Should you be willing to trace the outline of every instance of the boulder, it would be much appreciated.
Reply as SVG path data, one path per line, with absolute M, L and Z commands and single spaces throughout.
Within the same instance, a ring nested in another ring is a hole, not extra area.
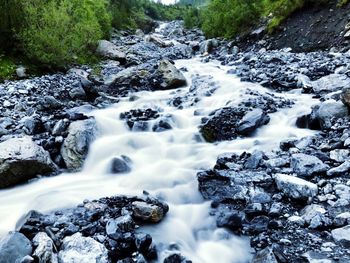
M 293 154 L 291 160 L 291 167 L 296 174 L 303 177 L 309 177 L 318 174 L 324 173 L 329 169 L 328 165 L 324 164 L 321 160 L 314 156 L 313 156 L 300 153 L 296 154 Z
M 315 184 L 302 179 L 296 177 L 283 174 L 278 174 L 275 179 L 276 184 L 278 189 L 284 193 L 287 196 L 294 199 L 300 199 L 304 200 L 306 199 L 310 199 L 316 196 L 318 192 L 318 186 Z
M 270 118 L 263 110 L 259 109 L 254 109 L 246 114 L 239 123 L 238 126 L 237 130 L 239 134 L 244 135 L 248 135 L 255 131 L 258 128 L 266 124 L 270 121 Z
M 80 232 L 72 236 L 64 238 L 62 244 L 61 249 L 58 255 L 58 259 L 60 263 L 92 263 L 90 262 L 99 263 L 109 263 L 108 256 L 108 251 L 105 246 L 100 243 L 89 237 L 83 237 Z
M 348 116 L 348 108 L 340 102 L 332 101 L 328 101 L 321 103 L 321 104 L 316 113 L 316 116 L 319 122 L 322 129 L 328 129 L 332 126 L 331 122 L 332 118 L 343 118 Z
M 61 150 L 61 154 L 68 169 L 72 169 L 76 170 L 81 168 L 86 157 L 89 149 L 90 144 L 95 140 L 98 131 L 96 121 L 93 119 L 87 119 L 85 120 L 77 121 L 70 124 L 68 131 L 68 135 L 63 144 Z
M 0 143 L 0 188 L 4 188 L 28 181 L 38 175 L 42 175 L 54 172 L 57 168 L 51 159 L 49 153 L 39 146 L 28 135 L 21 138 L 12 138 Z
M 332 236 L 335 241 L 340 244 L 347 248 L 350 248 L 350 225 L 344 227 L 335 229 L 331 231 Z
M 181 87 L 186 85 L 187 83 L 186 79 L 180 70 L 179 70 L 168 60 L 162 60 L 159 64 L 158 70 L 161 74 L 163 79 L 163 81 L 161 84 L 161 89 L 173 89 Z
M 350 86 L 346 86 L 348 87 L 344 87 L 342 90 L 341 96 L 341 100 L 345 106 L 350 107 Z
M 109 237 L 113 239 L 117 240 L 122 237 L 123 233 L 126 232 L 133 231 L 135 228 L 135 224 L 132 218 L 128 213 L 127 215 L 121 216 L 115 219 L 109 219 L 106 225 L 106 232 Z
M 343 74 L 331 74 L 327 76 L 325 76 L 317 80 L 312 82 L 313 89 L 315 93 L 327 93 L 341 90 L 345 87 L 346 87 L 350 86 L 350 78 Z
M 118 47 L 112 43 L 106 40 L 101 40 L 98 42 L 98 46 L 96 51 L 98 55 L 102 56 L 106 58 L 117 60 L 124 63 L 126 59 L 126 54 L 118 49 Z
M 44 232 L 39 232 L 33 239 L 33 243 L 36 248 L 33 254 L 33 256 L 34 256 L 38 258 L 40 263 L 57 263 L 58 261 L 57 254 L 54 253 L 54 244 L 52 239 Z
M 30 240 L 29 240 L 22 234 L 18 232 L 10 232 L 0 243 L 0 262 L 3 263 L 20 263 L 24 257 L 31 255 L 32 251 L 32 246 Z
M 165 215 L 166 211 L 161 207 L 153 204 L 149 204 L 145 202 L 139 201 L 135 201 L 137 202 L 133 202 L 133 209 L 132 207 L 134 217 L 140 220 L 153 223 L 156 223 L 161 221 Z

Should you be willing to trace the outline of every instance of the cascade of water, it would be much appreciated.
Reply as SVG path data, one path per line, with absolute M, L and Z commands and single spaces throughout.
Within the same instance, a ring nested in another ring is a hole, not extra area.
M 188 70 L 185 74 L 190 84 L 192 74 L 211 75 L 218 84 L 218 88 L 212 96 L 203 96 L 197 104 L 181 109 L 170 105 L 169 100 L 175 96 L 175 91 L 139 92 L 136 100 L 123 99 L 117 104 L 106 109 L 96 111 L 92 113 L 100 127 L 101 135 L 93 144 L 82 171 L 74 174 L 64 174 L 50 178 L 43 178 L 34 182 L 11 189 L 0 191 L 0 215 L 0 230 L 2 234 L 14 228 L 14 224 L 20 216 L 32 209 L 38 210 L 43 212 L 77 204 L 86 198 L 88 199 L 120 194 L 139 195 L 145 190 L 167 202 L 170 206 L 170 212 L 161 224 L 147 227 L 160 248 L 168 249 L 161 244 L 175 243 L 184 255 L 195 262 L 219 263 L 236 262 L 246 262 L 250 257 L 249 242 L 243 238 L 237 237 L 222 229 L 217 229 L 213 218 L 209 216 L 210 204 L 202 199 L 197 189 L 196 173 L 200 170 L 212 167 L 218 155 L 227 152 L 252 151 L 258 149 L 273 149 L 278 147 L 280 141 L 287 138 L 299 138 L 312 134 L 312 131 L 298 129 L 295 125 L 295 121 L 298 116 L 309 112 L 312 105 L 317 102 L 309 95 L 294 93 L 278 94 L 294 101 L 295 105 L 272 114 L 270 123 L 258 130 L 254 137 L 247 138 L 213 144 L 206 143 L 195 138 L 202 118 L 213 110 L 223 107 L 230 101 L 230 105 L 236 105 L 245 98 L 244 90 L 249 88 L 263 94 L 270 91 L 256 84 L 244 83 L 232 75 L 226 74 L 226 68 L 214 62 L 204 64 L 197 58 L 189 60 L 181 60 L 176 62 L 178 68 L 184 67 Z M 163 113 L 171 115 L 173 129 L 158 133 L 150 131 L 130 131 L 123 120 L 118 119 L 121 112 L 141 108 L 161 108 Z M 132 170 L 129 174 L 113 175 L 108 173 L 111 158 L 126 154 L 132 161 Z M 185 95 L 188 91 L 188 86 L 176 92 L 176 96 Z M 195 110 L 202 114 L 194 114 Z

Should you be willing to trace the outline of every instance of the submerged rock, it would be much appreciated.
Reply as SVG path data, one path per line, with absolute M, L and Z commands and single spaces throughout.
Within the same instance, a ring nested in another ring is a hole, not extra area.
M 54 172 L 57 168 L 50 158 L 49 153 L 35 143 L 29 135 L 21 138 L 12 138 L 0 143 L 0 188 L 4 188 L 28 181 L 38 175 L 43 175 Z
M 262 110 L 260 109 L 254 109 L 246 114 L 238 124 L 237 132 L 240 134 L 244 135 L 248 135 L 255 131 L 258 128 L 262 126 L 267 124 L 270 120 L 269 116 Z

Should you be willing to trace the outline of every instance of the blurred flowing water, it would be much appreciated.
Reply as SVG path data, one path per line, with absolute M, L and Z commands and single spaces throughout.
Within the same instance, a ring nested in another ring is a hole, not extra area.
M 184 256 L 196 263 L 209 263 L 248 262 L 252 256 L 248 239 L 236 236 L 226 230 L 217 228 L 214 217 L 209 216 L 210 203 L 203 200 L 198 190 L 196 175 L 199 170 L 211 168 L 215 163 L 218 155 L 227 152 L 253 151 L 258 149 L 269 150 L 278 148 L 280 141 L 289 138 L 298 138 L 311 135 L 313 131 L 300 129 L 295 126 L 296 117 L 310 112 L 311 105 L 317 103 L 309 96 L 299 92 L 276 94 L 296 102 L 292 108 L 282 109 L 271 115 L 271 122 L 259 129 L 253 137 L 212 144 L 198 139 L 198 128 L 202 118 L 214 110 L 223 107 L 230 101 L 230 105 L 236 105 L 245 98 L 244 91 L 248 88 L 264 94 L 271 91 L 255 84 L 241 82 L 235 76 L 227 74 L 227 68 L 215 62 L 202 63 L 198 57 L 190 60 L 175 61 L 178 68 L 187 67 L 185 75 L 188 80 L 189 86 L 175 91 L 140 92 L 136 94 L 138 99 L 123 98 L 120 102 L 106 109 L 96 111 L 91 113 L 97 120 L 101 133 L 100 137 L 93 143 L 82 171 L 78 173 L 64 174 L 50 178 L 43 178 L 22 186 L 0 191 L 0 234 L 5 234 L 8 230 L 13 230 L 18 219 L 30 210 L 34 209 L 43 212 L 76 205 L 86 199 L 92 199 L 107 196 L 124 194 L 129 195 L 141 195 L 144 190 L 168 203 L 171 209 L 163 222 L 157 225 L 143 228 L 151 234 L 161 251 L 160 260 L 166 256 L 168 248 L 166 244 L 174 244 Z M 173 129 L 158 133 L 150 131 L 130 131 L 125 122 L 119 119 L 119 114 L 132 109 L 141 109 L 144 108 L 161 108 L 164 114 L 170 114 Z M 185 96 L 191 84 L 192 74 L 211 75 L 219 87 L 212 96 L 203 96 L 197 104 L 181 109 L 169 105 L 169 101 L 176 96 Z M 129 174 L 115 175 L 109 174 L 109 168 L 112 158 L 125 155 L 132 159 L 132 170 Z

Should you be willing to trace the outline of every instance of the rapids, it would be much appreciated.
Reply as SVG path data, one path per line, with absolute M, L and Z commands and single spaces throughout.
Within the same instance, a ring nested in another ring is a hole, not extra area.
M 168 244 L 172 244 L 171 249 L 179 249 L 184 256 L 196 263 L 209 263 L 246 262 L 252 257 L 248 239 L 238 237 L 223 229 L 216 228 L 214 217 L 209 216 L 210 203 L 204 200 L 197 189 L 196 175 L 199 170 L 211 168 L 215 163 L 218 155 L 228 152 L 254 151 L 258 149 L 271 150 L 278 148 L 280 141 L 289 138 L 299 138 L 314 134 L 309 130 L 296 128 L 295 123 L 297 117 L 310 112 L 311 106 L 317 103 L 310 95 L 294 92 L 278 94 L 295 102 L 292 108 L 283 109 L 271 115 L 271 122 L 257 131 L 253 137 L 212 144 L 204 142 L 197 134 L 201 119 L 214 110 L 225 106 L 229 100 L 231 105 L 235 105 L 244 99 L 244 90 L 248 88 L 264 93 L 273 92 L 256 84 L 240 82 L 239 78 L 226 73 L 228 68 L 216 62 L 203 63 L 199 57 L 188 60 L 176 60 L 177 68 L 187 67 L 185 74 L 189 85 L 176 91 L 141 92 L 133 95 L 136 99 L 124 98 L 118 103 L 106 109 L 98 110 L 91 113 L 97 120 L 100 130 L 100 137 L 93 143 L 82 171 L 78 173 L 64 174 L 55 177 L 38 179 L 28 184 L 0 191 L 0 234 L 2 235 L 15 228 L 15 224 L 24 214 L 33 209 L 43 212 L 75 205 L 86 199 L 92 199 L 107 196 L 124 194 L 129 195 L 140 195 L 144 190 L 167 202 L 171 209 L 163 222 L 154 226 L 148 226 L 146 230 L 152 235 L 161 253 L 160 260 L 170 253 Z M 158 133 L 150 131 L 130 131 L 124 121 L 119 119 L 120 113 L 133 109 L 151 108 L 160 109 L 171 116 L 173 129 Z M 169 100 L 175 96 L 186 95 L 191 84 L 191 77 L 194 74 L 213 76 L 219 87 L 212 96 L 203 96 L 197 104 L 181 109 L 169 105 Z M 132 161 L 132 170 L 129 174 L 113 175 L 108 173 L 111 158 L 126 154 Z

